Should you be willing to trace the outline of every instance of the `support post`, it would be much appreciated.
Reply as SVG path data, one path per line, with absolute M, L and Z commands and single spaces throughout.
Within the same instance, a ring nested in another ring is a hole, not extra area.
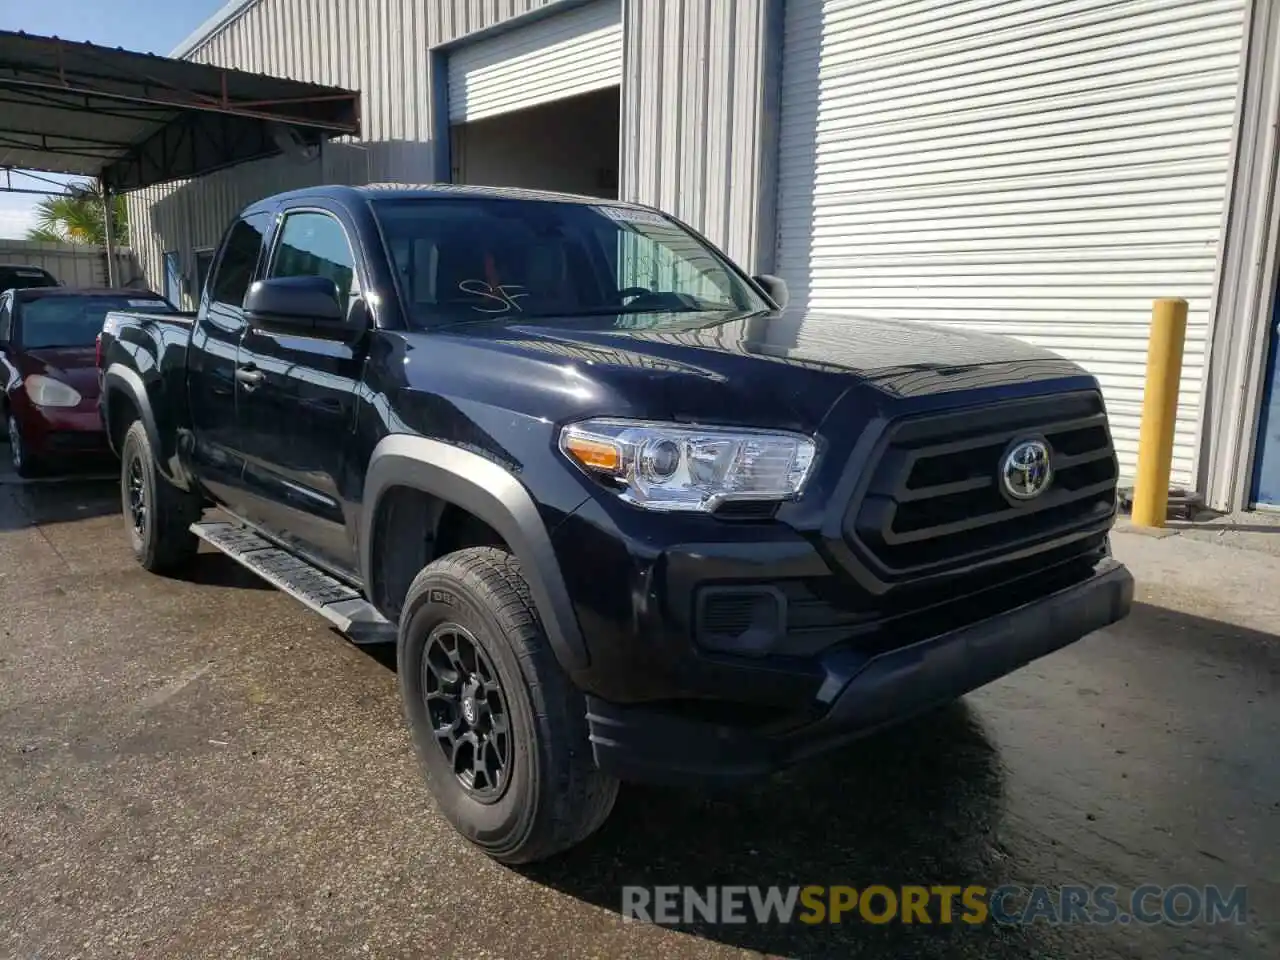
M 1155 300 L 1153 307 L 1132 513 L 1133 525 L 1143 527 L 1163 527 L 1166 523 L 1177 405 L 1187 323 L 1187 303 L 1184 299 L 1170 298 Z
M 102 199 L 104 216 L 105 250 L 107 271 L 107 286 L 114 288 L 118 286 L 118 266 L 116 260 L 114 220 L 113 211 L 113 196 L 105 181 L 100 180 L 100 192 Z

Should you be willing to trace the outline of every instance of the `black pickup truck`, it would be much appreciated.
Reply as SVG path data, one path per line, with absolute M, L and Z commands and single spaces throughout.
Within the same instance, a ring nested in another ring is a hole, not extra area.
M 620 779 L 717 785 L 767 773 L 946 702 L 1126 616 L 1133 594 L 1131 575 L 1109 555 L 1118 470 L 1099 384 L 1071 362 L 1012 339 L 878 319 L 806 315 L 775 276 L 749 277 L 695 231 L 651 207 L 562 195 L 447 186 L 322 187 L 270 197 L 247 208 L 225 234 L 196 314 L 110 313 L 100 341 L 101 413 L 120 461 L 127 533 L 140 564 L 156 572 L 189 560 L 203 539 L 298 598 L 358 643 L 395 642 L 407 721 L 440 809 L 466 837 L 501 862 L 532 862 L 580 842 L 608 817 Z

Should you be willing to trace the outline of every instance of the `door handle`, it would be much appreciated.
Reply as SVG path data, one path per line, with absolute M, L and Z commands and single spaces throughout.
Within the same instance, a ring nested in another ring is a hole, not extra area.
M 235 372 L 235 377 L 246 390 L 251 390 L 257 387 L 265 379 L 265 375 L 251 364 L 243 367 L 239 367 Z

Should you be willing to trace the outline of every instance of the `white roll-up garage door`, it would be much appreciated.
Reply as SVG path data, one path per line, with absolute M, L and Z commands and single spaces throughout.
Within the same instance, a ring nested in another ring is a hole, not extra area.
M 463 46 L 449 54 L 448 67 L 450 122 L 457 123 L 477 120 L 613 86 L 621 83 L 622 45 L 621 0 L 596 0 Z
M 1175 450 L 1174 481 L 1191 482 L 1211 294 L 1217 270 L 1242 53 L 1246 0 L 913 0 L 790 0 L 785 25 L 777 264 L 796 300 L 816 311 L 850 310 L 1016 335 L 1084 364 L 1103 384 L 1125 478 L 1134 476 L 1151 300 L 1165 295 L 1188 298 L 1190 312 Z

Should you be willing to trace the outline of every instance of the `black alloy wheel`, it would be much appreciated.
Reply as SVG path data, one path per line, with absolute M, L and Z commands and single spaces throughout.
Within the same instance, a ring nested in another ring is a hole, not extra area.
M 126 490 L 130 520 L 134 535 L 140 543 L 146 538 L 147 515 L 148 507 L 142 460 L 136 453 L 129 462 L 126 480 Z
M 512 756 L 510 714 L 498 675 L 487 655 L 471 633 L 459 624 L 445 621 L 434 628 L 427 640 L 425 654 L 422 659 L 422 691 L 435 740 L 465 792 L 482 803 L 493 803 L 501 797 L 509 781 Z
M 498 546 L 466 547 L 433 559 L 413 578 L 401 607 L 397 651 L 397 673 L 413 745 L 425 769 L 427 784 L 441 814 L 469 841 L 500 863 L 525 864 L 547 859 L 589 837 L 607 818 L 617 796 L 619 782 L 598 769 L 590 745 L 585 698 L 559 664 L 540 619 L 518 557 Z

